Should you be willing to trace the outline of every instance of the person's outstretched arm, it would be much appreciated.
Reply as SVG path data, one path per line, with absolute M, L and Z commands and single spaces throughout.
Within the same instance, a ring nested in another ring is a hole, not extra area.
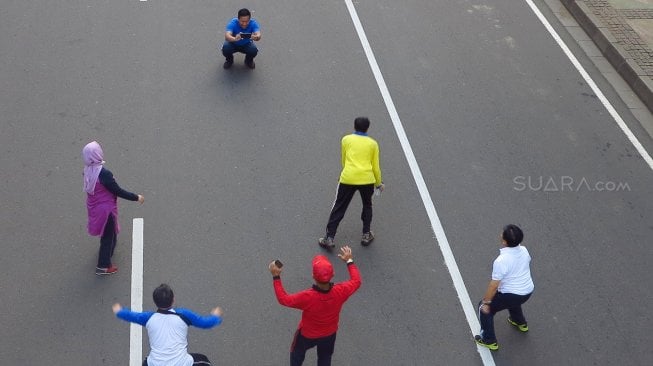
M 143 203 L 144 199 L 142 195 L 138 195 L 123 189 L 119 186 L 112 174 L 108 169 L 103 168 L 100 173 L 98 179 L 103 186 L 112 193 L 121 198 L 132 201 L 138 201 L 139 203 Z
M 209 315 L 204 316 L 197 314 L 189 309 L 181 308 L 175 308 L 175 311 L 189 319 L 192 325 L 199 328 L 208 329 L 219 325 L 223 322 L 222 315 L 223 313 L 221 307 L 215 307 Z
M 350 296 L 360 287 L 362 282 L 359 270 L 353 261 L 353 257 L 351 248 L 349 246 L 345 246 L 340 249 L 342 251 L 338 255 L 340 259 L 347 263 L 347 267 L 351 278 L 347 281 L 339 284 L 348 290 Z
M 302 309 L 304 308 L 306 303 L 310 299 L 307 291 L 302 291 L 298 293 L 294 294 L 288 294 L 285 290 L 282 283 L 280 275 L 282 271 L 282 269 L 276 266 L 275 261 L 274 261 L 269 264 L 269 269 L 273 277 L 273 284 L 276 297 L 278 301 L 281 305 L 293 308 Z
M 152 312 L 135 312 L 128 309 L 124 308 L 118 303 L 115 303 L 112 307 L 113 312 L 118 318 L 129 322 L 138 324 L 142 326 L 145 326 L 147 322 L 154 313 Z

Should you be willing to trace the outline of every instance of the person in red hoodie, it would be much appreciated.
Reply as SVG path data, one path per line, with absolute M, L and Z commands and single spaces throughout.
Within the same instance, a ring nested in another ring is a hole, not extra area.
M 347 281 L 335 284 L 330 282 L 334 274 L 333 266 L 325 255 L 316 255 L 312 260 L 314 284 L 311 288 L 290 295 L 285 291 L 280 276 L 282 270 L 278 261 L 274 261 L 268 266 L 273 278 L 274 291 L 278 301 L 281 305 L 302 310 L 302 317 L 292 343 L 290 353 L 290 366 L 299 366 L 303 364 L 306 351 L 311 348 L 317 346 L 317 366 L 331 366 L 331 358 L 334 351 L 336 336 L 341 308 L 346 301 L 361 286 L 361 279 L 358 269 L 353 261 L 351 247 L 343 246 L 338 257 L 346 263 L 351 278 Z

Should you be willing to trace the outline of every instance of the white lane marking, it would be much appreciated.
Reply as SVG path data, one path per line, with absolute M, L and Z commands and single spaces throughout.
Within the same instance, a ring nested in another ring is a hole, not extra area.
M 345 0 L 346 4 L 373 73 L 405 155 L 429 218 L 439 246 L 451 277 L 472 334 L 480 334 L 480 324 L 476 316 L 476 310 L 471 301 L 438 215 L 405 132 L 383 77 L 356 11 L 351 0 Z M 496 365 L 489 350 L 485 347 L 477 346 L 478 351 L 485 366 Z
M 132 249 L 132 262 L 131 285 L 131 310 L 140 312 L 142 311 L 143 297 L 143 218 L 133 218 Z M 130 323 L 130 366 L 140 366 L 142 363 L 142 328 L 139 324 Z
M 535 14 L 554 39 L 595 94 L 604 106 L 620 128 L 642 157 L 651 169 L 653 169 L 653 160 L 650 155 L 629 128 L 624 121 L 580 63 L 573 54 L 548 21 L 537 7 L 532 0 L 525 0 Z

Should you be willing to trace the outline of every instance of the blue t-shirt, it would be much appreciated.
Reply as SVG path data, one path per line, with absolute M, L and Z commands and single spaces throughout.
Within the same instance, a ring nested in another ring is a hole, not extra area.
M 226 31 L 231 33 L 234 37 L 240 33 L 252 33 L 260 31 L 259 25 L 255 19 L 251 18 L 249 23 L 247 27 L 243 29 L 239 23 L 238 18 L 234 18 L 226 25 Z M 242 39 L 234 43 L 239 46 L 243 46 L 253 41 L 250 39 Z

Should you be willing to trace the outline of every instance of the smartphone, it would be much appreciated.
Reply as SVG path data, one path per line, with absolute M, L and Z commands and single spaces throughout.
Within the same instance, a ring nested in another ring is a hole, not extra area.
M 252 35 L 252 33 L 240 33 L 241 38 L 246 39 L 250 39 Z
M 277 268 L 281 268 L 283 267 L 283 263 L 279 260 L 277 258 L 274 262 L 274 263 Z

